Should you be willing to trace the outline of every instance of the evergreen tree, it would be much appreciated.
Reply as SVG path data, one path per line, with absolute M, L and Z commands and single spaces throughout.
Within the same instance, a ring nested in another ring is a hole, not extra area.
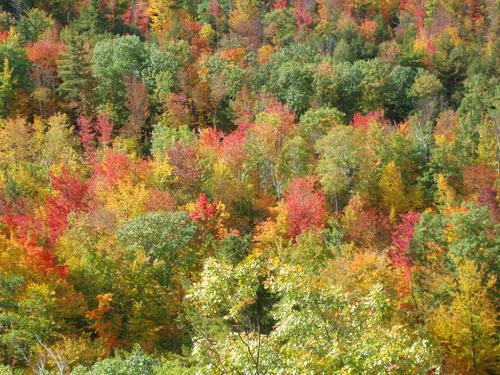
M 91 85 L 91 78 L 89 58 L 87 50 L 84 44 L 84 40 L 73 30 L 69 30 L 64 33 L 65 41 L 65 49 L 61 53 L 58 62 L 58 69 L 59 77 L 62 82 L 59 88 L 60 94 L 65 96 L 71 100 L 80 100 L 85 103 L 87 90 Z
M 83 8 L 79 18 L 76 22 L 77 27 L 79 31 L 92 37 L 96 36 L 103 33 L 106 29 L 107 20 L 103 11 L 100 6 L 100 0 L 89 0 L 86 7 Z

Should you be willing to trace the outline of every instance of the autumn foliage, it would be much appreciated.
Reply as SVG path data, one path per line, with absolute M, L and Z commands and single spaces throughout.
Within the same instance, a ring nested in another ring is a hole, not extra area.
M 285 201 L 287 205 L 289 224 L 289 235 L 293 238 L 305 230 L 309 229 L 313 229 L 317 230 L 322 228 L 326 221 L 325 197 L 322 191 L 316 187 L 317 180 L 313 178 L 297 178 L 288 187 L 285 194 Z
M 500 144 L 498 120 L 498 8 L 493 1 L 357 0 L 113 0 L 15 1 L 0 5 L 0 374 L 331 374 L 499 374 L 497 313 Z

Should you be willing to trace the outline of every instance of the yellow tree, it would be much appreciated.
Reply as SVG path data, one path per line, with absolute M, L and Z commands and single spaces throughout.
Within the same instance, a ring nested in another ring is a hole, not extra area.
M 255 47 L 258 45 L 261 37 L 262 27 L 259 15 L 259 0 L 236 0 L 232 11 L 230 15 L 229 23 L 233 32 L 249 42 L 249 44 Z
M 437 174 L 437 185 L 438 189 L 436 199 L 437 203 L 444 209 L 449 209 L 454 206 L 455 196 L 455 192 L 453 188 L 449 186 L 446 178 L 441 174 Z
M 484 274 L 478 270 L 472 261 L 466 260 L 458 266 L 456 281 L 452 282 L 451 302 L 449 306 L 441 305 L 433 313 L 429 320 L 431 330 L 442 348 L 445 356 L 445 372 L 469 374 L 496 373 L 499 369 L 497 360 L 500 348 L 496 339 L 496 330 L 497 324 L 495 307 L 488 295 L 489 290 L 495 286 L 495 278 L 490 277 L 483 286 Z
M 146 11 L 150 21 L 151 28 L 156 32 L 160 32 L 162 29 L 165 23 L 171 20 L 172 11 L 172 7 L 174 2 L 173 0 L 150 0 L 147 7 Z
M 500 173 L 500 125 L 492 120 L 488 119 L 480 125 L 478 130 L 479 136 L 479 143 L 477 152 L 479 160 L 483 163 L 493 168 Z
M 400 172 L 395 162 L 392 161 L 388 163 L 383 172 L 379 182 L 384 204 L 391 215 L 391 220 L 395 218 L 396 214 L 402 212 L 407 207 L 408 203 L 405 195 L 403 183 Z

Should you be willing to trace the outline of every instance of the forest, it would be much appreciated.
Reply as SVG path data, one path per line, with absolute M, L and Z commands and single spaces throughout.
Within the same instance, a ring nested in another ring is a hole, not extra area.
M 352 374 L 492 375 L 500 373 L 499 325 L 500 202 L 500 2 L 494 0 L 0 0 L 0 375 L 27 375 Z

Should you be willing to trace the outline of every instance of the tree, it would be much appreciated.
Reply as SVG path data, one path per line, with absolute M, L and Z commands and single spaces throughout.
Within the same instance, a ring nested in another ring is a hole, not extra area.
M 227 236 L 227 229 L 224 224 L 224 222 L 228 216 L 224 204 L 215 200 L 211 203 L 205 194 L 201 194 L 192 205 L 189 205 L 190 217 L 200 228 L 203 232 L 204 237 L 211 234 L 217 238 L 218 240 Z
M 112 121 L 106 114 L 101 112 L 97 116 L 95 128 L 99 134 L 97 138 L 103 147 L 107 147 L 110 142 L 111 142 L 114 125 Z
M 235 266 L 224 264 L 212 259 L 206 261 L 200 282 L 195 284 L 188 294 L 187 301 L 196 309 L 189 315 L 198 338 L 195 344 L 193 354 L 203 368 L 210 373 L 216 373 L 220 371 L 259 374 L 263 371 L 274 372 L 330 372 L 355 371 L 386 372 L 388 368 L 397 373 L 434 371 L 436 360 L 434 347 L 418 333 L 398 325 L 392 325 L 389 318 L 391 308 L 385 293 L 380 285 L 373 286 L 365 297 L 357 301 L 334 286 L 317 284 L 297 265 L 282 264 L 274 269 L 272 264 L 278 264 L 277 259 L 267 268 L 262 254 L 254 253 Z M 277 298 L 266 299 L 266 292 Z M 274 307 L 270 310 L 269 302 L 274 302 Z M 275 323 L 268 326 L 271 317 Z
M 152 43 L 146 43 L 145 47 L 147 51 L 147 59 L 142 71 L 142 76 L 144 83 L 151 94 L 151 101 L 157 105 L 164 105 L 169 95 L 173 93 L 177 88 L 178 84 L 177 79 L 177 73 L 179 72 L 180 66 L 185 64 L 189 51 L 185 51 L 190 47 L 185 43 L 176 42 L 165 45 L 159 45 Z
M 111 305 L 113 298 L 113 293 L 106 293 L 104 294 L 97 295 L 98 305 L 96 308 L 91 310 L 86 313 L 86 318 L 93 322 L 90 327 L 96 331 L 105 344 L 106 348 L 112 349 L 116 344 L 116 335 L 112 331 L 117 329 L 113 325 L 111 321 L 109 321 L 108 314 L 113 311 L 113 307 Z
M 127 24 L 135 25 L 141 33 L 145 34 L 148 29 L 148 23 L 147 6 L 146 2 L 142 1 L 134 1 L 129 2 L 128 7 L 126 11 L 123 15 L 123 21 Z
M 71 373 L 73 375 L 82 375 L 86 374 L 93 375 L 110 375 L 133 374 L 152 374 L 156 363 L 156 361 L 142 350 L 139 345 L 135 345 L 133 349 L 130 353 L 121 353 L 117 356 L 112 358 L 104 359 L 97 361 L 89 368 L 81 366 L 75 367 Z
M 387 244 L 389 235 L 390 225 L 387 215 L 380 212 L 373 208 L 366 207 L 367 205 L 360 196 L 353 196 L 350 200 L 343 213 L 342 223 L 348 240 L 354 241 L 356 245 L 369 248 L 381 246 L 382 247 Z
M 64 43 L 64 50 L 60 53 L 60 57 L 57 63 L 58 73 L 61 83 L 58 88 L 59 93 L 72 101 L 80 102 L 85 105 L 81 108 L 85 113 L 88 109 L 86 104 L 90 101 L 89 91 L 92 86 L 92 78 L 90 68 L 90 57 L 88 51 L 88 46 L 86 46 L 82 37 L 78 35 L 76 31 L 72 29 L 65 29 L 61 34 L 61 38 Z
M 419 69 L 414 83 L 410 88 L 408 93 L 410 98 L 416 101 L 417 109 L 421 111 L 425 119 L 431 118 L 438 106 L 440 97 L 443 91 L 443 85 L 435 75 L 423 69 Z
M 319 155 L 319 160 L 317 166 L 317 172 L 320 177 L 320 180 L 326 192 L 335 194 L 335 210 L 339 209 L 337 197 L 341 194 L 351 195 L 356 185 L 357 181 L 361 178 L 360 174 L 364 165 L 370 163 L 370 159 L 363 148 L 363 136 L 360 131 L 347 126 L 335 126 L 323 137 L 315 144 L 316 151 Z
M 307 110 L 313 93 L 313 74 L 317 55 L 312 48 L 299 44 L 294 44 L 280 50 L 272 55 L 268 63 L 265 68 L 268 73 L 268 79 L 263 85 L 298 115 L 302 114 Z
M 283 193 L 288 172 L 282 169 L 280 161 L 281 152 L 287 138 L 292 132 L 295 127 L 295 117 L 286 106 L 275 100 L 273 100 L 264 111 L 258 114 L 256 118 L 255 125 L 247 131 L 245 139 L 245 148 L 249 156 L 250 162 L 255 169 L 259 177 L 259 184 L 266 190 L 272 190 L 279 199 Z
M 394 248 L 390 255 L 392 261 L 395 266 L 401 268 L 403 271 L 403 277 L 404 283 L 402 288 L 400 291 L 402 294 L 407 295 L 412 292 L 411 287 L 413 266 L 414 261 L 411 250 L 415 232 L 420 219 L 420 214 L 411 211 L 400 218 L 403 221 L 398 225 L 392 233 L 392 241 Z
M 431 59 L 432 67 L 436 72 L 437 77 L 444 86 L 444 92 L 447 99 L 456 106 L 459 104 L 462 97 L 465 77 L 466 77 L 466 68 L 469 57 L 469 52 L 462 42 L 454 44 L 449 36 L 443 33 L 438 40 L 436 44 L 436 50 Z
M 190 220 L 187 213 L 179 211 L 177 212 L 162 212 L 145 214 L 124 223 L 118 230 L 118 238 L 128 250 L 135 252 L 143 249 L 146 255 L 152 258 L 165 261 L 166 283 L 173 272 L 180 270 L 187 270 L 193 260 L 194 253 L 190 248 L 198 230 L 198 226 Z
M 105 39 L 97 43 L 92 54 L 92 73 L 97 83 L 97 89 L 98 103 L 104 107 L 108 106 L 111 110 L 113 119 L 119 124 L 125 124 L 127 117 L 125 106 L 127 94 L 125 82 L 125 77 L 138 80 L 141 76 L 142 67 L 146 60 L 146 51 L 144 45 L 137 36 L 132 36 L 128 35 L 109 39 Z
M 299 126 L 304 137 L 311 145 L 314 145 L 318 139 L 327 134 L 328 132 L 333 126 L 342 124 L 344 119 L 344 114 L 335 108 L 321 107 L 316 109 L 310 108 L 300 117 Z
M 387 164 L 382 173 L 379 184 L 382 194 L 383 201 L 387 211 L 389 212 L 394 220 L 396 214 L 403 212 L 408 205 L 408 200 L 406 196 L 404 187 L 400 173 L 394 161 L 392 161 Z
M 67 115 L 56 114 L 47 119 L 46 124 L 47 128 L 42 140 L 42 143 L 40 148 L 41 152 L 38 161 L 40 170 L 44 170 L 47 176 L 49 175 L 49 169 L 53 168 L 57 171 L 61 171 L 63 166 L 69 171 L 75 171 L 81 167 L 81 160 L 79 152 L 80 148 L 73 127 L 69 125 Z
M 490 77 L 480 74 L 472 74 L 464 82 L 465 92 L 464 96 L 457 111 L 460 119 L 459 124 L 459 135 L 458 140 L 462 149 L 462 153 L 468 158 L 476 154 L 479 141 L 479 129 L 485 115 L 492 119 L 496 117 L 491 108 L 495 108 L 494 101 L 494 91 L 488 89 L 492 83 L 495 86 L 496 82 L 490 82 Z
M 91 39 L 95 38 L 106 30 L 106 22 L 107 22 L 103 7 L 102 8 L 100 0 L 89 0 L 81 10 L 80 15 L 75 24 L 80 33 L 82 33 Z
M 51 175 L 51 184 L 56 194 L 47 198 L 46 204 L 47 216 L 47 224 L 49 231 L 49 239 L 51 244 L 54 245 L 58 237 L 67 227 L 68 223 L 68 215 L 72 212 L 84 211 L 86 208 L 86 203 L 84 200 L 88 187 L 86 183 L 81 181 L 79 177 L 64 170 L 60 176 Z
M 185 125 L 178 128 L 171 127 L 166 122 L 162 121 L 154 125 L 152 133 L 152 141 L 151 152 L 156 159 L 161 159 L 165 157 L 167 151 L 179 144 L 185 146 L 193 142 L 194 138 L 193 132 Z
M 230 15 L 229 22 L 231 29 L 237 36 L 241 37 L 245 44 L 253 48 L 257 48 L 261 38 L 262 26 L 259 12 L 260 10 L 260 2 L 255 0 L 236 0 L 234 4 Z
M 14 40 L 9 39 L 0 44 L 0 55 L 1 69 L 3 72 L 3 65 L 7 58 L 8 63 L 12 70 L 11 77 L 12 83 L 14 84 L 14 88 L 20 88 L 29 89 L 31 82 L 30 75 L 31 67 L 31 63 L 28 58 L 25 50 Z
M 359 65 L 345 62 L 339 63 L 325 59 L 319 63 L 314 73 L 313 82 L 314 101 L 320 105 L 338 109 L 342 112 L 346 114 L 346 118 L 349 119 L 359 110 L 359 101 L 362 96 L 361 83 L 363 79 L 363 75 Z
M 129 113 L 127 121 L 121 130 L 121 135 L 134 140 L 139 144 L 146 121 L 149 116 L 149 104 L 147 88 L 145 86 L 142 82 L 129 80 L 126 82 L 127 96 L 126 106 Z
M 285 201 L 287 205 L 290 231 L 289 233 L 291 238 L 294 238 L 302 232 L 308 229 L 313 229 L 318 230 L 322 229 L 326 221 L 325 198 L 321 190 L 316 189 L 314 185 L 318 182 L 314 177 L 308 178 L 297 178 L 291 182 L 284 195 Z
M 161 33 L 164 29 L 167 22 L 171 21 L 173 14 L 172 10 L 173 2 L 172 0 L 154 0 L 148 2 L 146 12 L 150 20 L 150 24 L 152 29 L 157 33 Z
M 94 128 L 90 120 L 82 115 L 81 114 L 77 120 L 77 124 L 79 129 L 79 135 L 84 151 L 88 155 L 86 156 L 91 156 L 95 148 L 94 142 L 95 137 Z
M 458 265 L 456 278 L 452 283 L 451 301 L 449 305 L 441 304 L 429 317 L 431 329 L 435 335 L 444 352 L 444 366 L 447 371 L 459 371 L 474 374 L 478 374 L 498 369 L 497 359 L 499 350 L 496 340 L 496 329 L 497 325 L 495 308 L 489 296 L 489 290 L 495 285 L 495 278 L 489 277 L 483 285 L 484 273 L 477 269 L 473 262 L 469 260 L 465 260 Z
M 24 15 L 20 18 L 17 24 L 16 29 L 19 35 L 20 43 L 25 44 L 31 42 L 35 42 L 42 39 L 49 30 L 54 26 L 54 22 L 50 16 L 44 11 L 36 8 L 32 8 Z
M 12 98 L 13 92 L 13 88 L 12 75 L 13 69 L 9 65 L 9 60 L 5 56 L 3 64 L 3 69 L 0 80 L 1 81 L 0 88 L 0 117 L 6 117 L 9 113 L 10 103 Z
M 56 86 L 57 80 L 57 71 L 56 62 L 63 47 L 62 43 L 57 42 L 49 39 L 46 39 L 27 45 L 27 57 L 33 62 L 32 76 L 36 88 L 32 95 L 39 100 L 39 115 L 43 117 L 49 111 L 51 106 L 49 106 L 52 98 L 52 93 Z
M 294 37 L 296 27 L 293 15 L 289 8 L 278 8 L 280 9 L 275 9 L 265 15 L 263 22 L 265 26 L 265 36 L 276 46 L 283 47 L 292 41 Z

